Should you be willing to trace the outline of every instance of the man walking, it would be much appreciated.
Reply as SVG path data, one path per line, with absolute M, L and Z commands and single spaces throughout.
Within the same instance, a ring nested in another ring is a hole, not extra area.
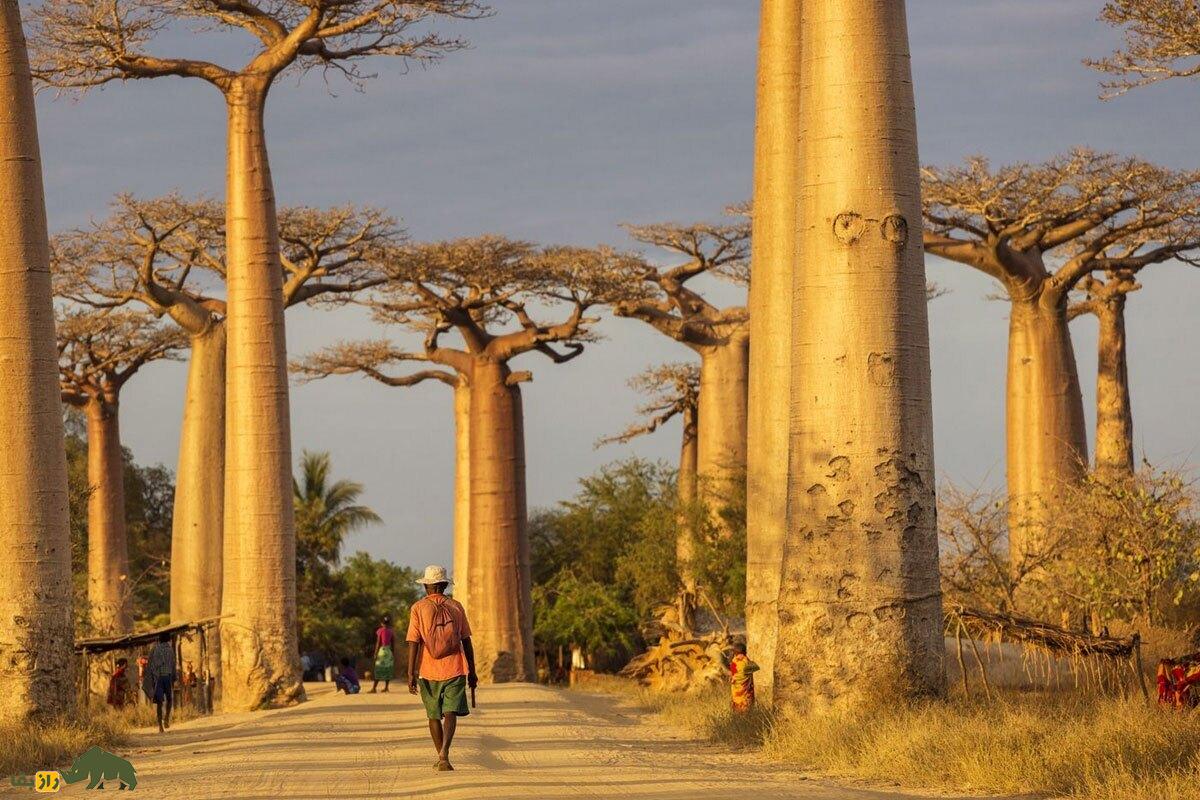
M 470 639 L 471 631 L 462 605 L 444 594 L 451 582 L 443 566 L 429 565 L 418 583 L 424 587 L 427 596 L 412 606 L 407 634 L 409 693 L 420 695 L 428 716 L 430 732 L 439 757 L 434 767 L 439 771 L 453 771 L 449 755 L 458 717 L 468 715 L 467 688 L 474 689 L 477 684 L 474 655 Z

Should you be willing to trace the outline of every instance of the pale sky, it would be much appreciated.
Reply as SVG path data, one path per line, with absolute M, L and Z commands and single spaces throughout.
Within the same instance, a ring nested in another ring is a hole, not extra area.
M 758 1 L 748 0 L 495 0 L 495 17 L 459 26 L 473 47 L 425 70 L 378 58 L 365 71 L 379 74 L 361 93 L 333 76 L 286 77 L 269 98 L 268 132 L 279 203 L 329 206 L 349 202 L 384 207 L 402 219 L 414 239 L 428 240 L 491 232 L 548 243 L 629 245 L 618 223 L 717 219 L 725 206 L 750 196 Z M 1079 62 L 1112 49 L 1117 35 L 1096 21 L 1101 0 L 909 0 L 910 24 L 922 161 L 942 165 L 979 153 L 998 161 L 1041 160 L 1077 145 L 1141 156 L 1176 168 L 1195 167 L 1200 81 L 1158 86 L 1106 103 L 1097 99 L 1097 76 Z M 354 537 L 348 546 L 411 565 L 450 560 L 453 472 L 451 392 L 441 384 L 394 390 L 358 378 L 336 378 L 296 388 L 292 396 L 293 449 L 331 450 L 337 475 L 366 483 L 365 501 L 381 514 L 385 523 Z M 200 82 L 166 79 L 114 85 L 77 100 L 40 96 L 39 111 L 51 227 L 60 230 L 102 215 L 113 193 L 223 193 L 224 117 L 220 95 Z M 639 399 L 623 384 L 646 366 L 692 355 L 637 321 L 605 319 L 600 329 L 607 338 L 564 367 L 530 355 L 517 364 L 536 375 L 525 389 L 529 505 L 545 506 L 574 494 L 577 480 L 605 463 L 629 456 L 674 460 L 680 433 L 675 425 L 628 445 L 593 449 L 593 441 L 626 426 Z M 953 292 L 931 305 L 936 457 L 939 479 L 967 485 L 1002 483 L 1006 310 L 986 278 L 958 265 L 930 259 L 928 276 Z M 1174 262 L 1147 270 L 1128 310 L 1136 448 L 1155 463 L 1175 466 L 1197 461 L 1200 317 L 1194 311 L 1200 275 Z M 123 394 L 122 437 L 139 462 L 175 464 L 185 371 L 183 364 L 160 364 L 133 378 Z M 288 316 L 289 351 L 300 355 L 335 341 L 381 334 L 360 312 L 295 309 Z M 200 55 L 234 65 L 245 59 L 246 42 L 223 39 L 207 50 L 201 36 L 164 35 L 157 51 Z M 1072 324 L 1090 426 L 1095 365 L 1095 323 L 1087 318 Z

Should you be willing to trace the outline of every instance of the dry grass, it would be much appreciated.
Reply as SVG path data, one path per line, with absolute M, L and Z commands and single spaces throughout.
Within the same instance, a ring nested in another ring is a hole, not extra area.
M 63 769 L 79 755 L 92 746 L 98 746 L 110 750 L 119 747 L 132 729 L 156 725 L 155 707 L 150 704 L 142 703 L 119 711 L 108 707 L 94 706 L 75 716 L 36 723 L 0 721 L 0 741 L 5 743 L 0 749 L 0 782 L 15 774 L 27 774 L 44 769 Z M 194 717 L 197 713 L 190 709 L 180 710 L 171 717 L 173 721 L 181 721 Z
M 1200 712 L 1181 714 L 1163 710 L 1142 701 L 1011 692 L 991 702 L 956 697 L 945 702 L 893 708 L 880 713 L 806 718 L 788 723 L 762 711 L 749 715 L 733 715 L 725 691 L 692 696 L 651 693 L 625 682 L 615 681 L 597 689 L 634 697 L 640 705 L 659 714 L 665 721 L 703 738 L 742 748 L 760 748 L 766 757 L 828 775 L 900 784 L 906 787 L 960 792 L 1043 795 L 1091 800 L 1200 800 Z
M 1013 694 L 989 703 L 960 700 L 891 709 L 878 714 L 811 718 L 773 726 L 765 740 L 766 755 L 828 773 L 895 782 L 912 787 L 1007 793 L 1038 792 L 1057 796 L 1108 800 L 1194 800 L 1200 797 L 1200 715 L 1164 712 L 1139 700 L 1089 699 L 1037 694 Z

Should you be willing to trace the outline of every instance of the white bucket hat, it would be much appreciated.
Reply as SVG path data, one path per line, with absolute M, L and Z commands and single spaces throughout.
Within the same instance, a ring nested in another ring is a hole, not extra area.
M 448 576 L 446 567 L 438 565 L 430 565 L 425 568 L 424 575 L 415 582 L 420 586 L 424 586 L 442 583 L 452 584 L 453 582 Z

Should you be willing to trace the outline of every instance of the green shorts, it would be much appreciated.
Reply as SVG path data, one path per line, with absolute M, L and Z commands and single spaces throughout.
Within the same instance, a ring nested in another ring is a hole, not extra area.
M 470 715 L 467 700 L 467 683 L 466 676 L 459 676 L 442 681 L 421 679 L 418 680 L 420 696 L 430 720 L 439 720 L 449 713 L 458 716 Z

